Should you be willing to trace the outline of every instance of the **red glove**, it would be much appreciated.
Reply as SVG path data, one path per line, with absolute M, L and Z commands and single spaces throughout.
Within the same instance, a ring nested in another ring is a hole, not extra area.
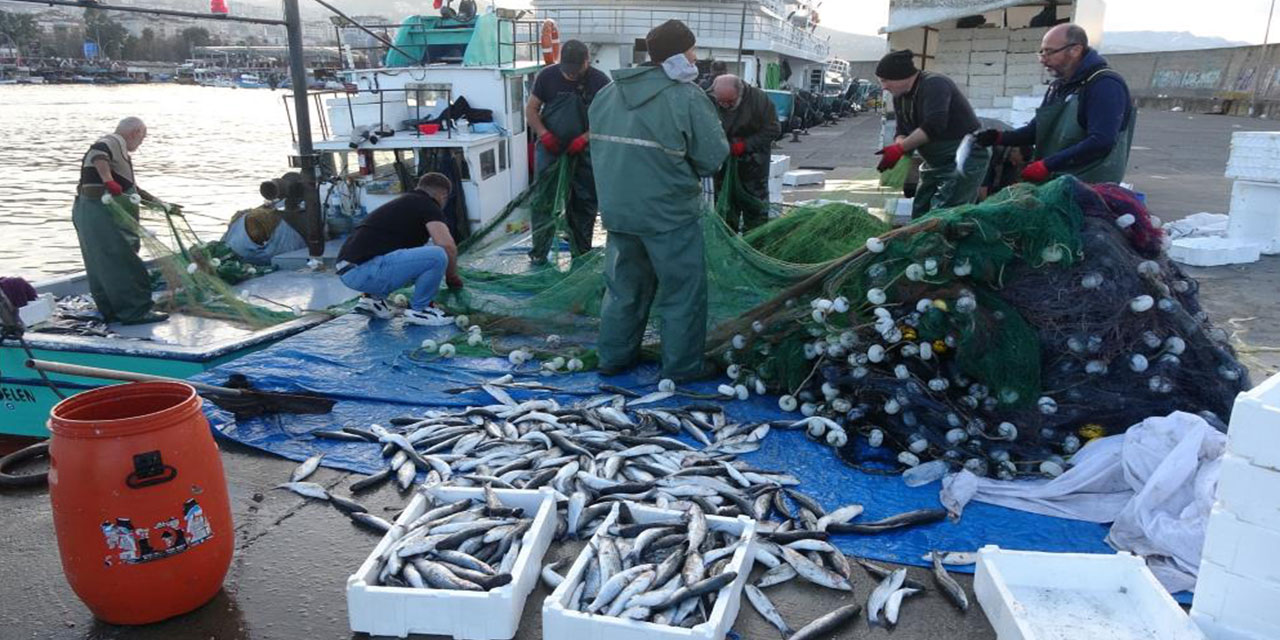
M 109 180 L 103 184 L 107 192 L 114 196 L 122 195 L 123 189 L 119 183 L 113 180 Z
M 447 287 L 451 290 L 460 290 L 464 287 L 464 283 L 461 277 L 455 274 L 456 275 L 446 276 L 446 281 Z
M 539 138 L 540 143 L 545 150 L 553 154 L 559 154 L 561 150 L 561 144 L 559 140 L 551 131 L 547 130 Z
M 746 144 L 744 140 L 740 138 L 733 140 L 730 146 L 730 151 L 733 156 L 738 157 L 743 156 L 746 152 Z
M 883 172 L 893 168 L 901 159 L 906 153 L 901 144 L 897 143 L 885 147 L 875 154 L 883 156 L 877 167 L 878 171 Z
M 1044 161 L 1036 161 L 1026 166 L 1021 173 L 1021 177 L 1024 181 L 1034 183 L 1041 183 L 1046 181 L 1051 177 L 1051 173 L 1047 168 Z
M 586 150 L 589 144 L 589 139 L 588 134 L 585 133 L 573 139 L 567 149 L 567 153 L 570 155 L 577 155 Z

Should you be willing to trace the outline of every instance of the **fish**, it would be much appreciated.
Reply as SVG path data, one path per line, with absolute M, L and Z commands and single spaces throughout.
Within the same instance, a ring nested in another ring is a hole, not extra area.
M 855 561 L 866 570 L 869 574 L 878 579 L 882 580 L 891 574 L 893 570 L 872 563 L 864 559 L 858 558 Z M 922 591 L 927 590 L 927 586 L 916 580 L 907 574 L 903 582 L 903 586 L 917 589 Z
M 347 514 L 353 522 L 365 528 L 381 533 L 385 533 L 391 530 L 394 525 L 386 520 L 375 515 L 370 514 L 366 512 L 352 512 Z
M 901 513 L 878 521 L 857 523 L 829 523 L 825 529 L 831 533 L 858 534 L 870 535 L 898 529 L 934 523 L 944 520 L 947 515 L 946 509 L 922 509 L 913 511 Z
M 789 564 L 782 564 L 765 572 L 755 586 L 762 589 L 789 581 L 798 575 L 797 571 Z
M 798 574 L 809 582 L 834 590 L 853 591 L 852 584 L 845 578 L 813 562 L 800 553 L 787 547 L 780 547 L 784 560 L 795 569 Z
M 663 401 L 675 395 L 673 392 L 669 392 L 657 391 L 631 400 L 626 403 L 626 407 L 630 408 L 642 405 Z
M 362 492 L 376 487 L 386 482 L 391 479 L 393 473 L 393 469 L 387 468 L 353 483 L 349 486 L 349 490 L 353 493 Z
M 891 595 L 901 587 L 906 575 L 906 568 L 901 568 L 893 571 L 877 585 L 875 589 L 869 594 L 867 608 L 868 623 L 875 624 L 879 623 L 879 614 L 887 603 Z
M 833 611 L 812 621 L 791 635 L 787 640 L 810 640 L 827 639 L 833 637 L 837 630 L 854 620 L 858 617 L 862 609 L 861 605 L 851 604 L 840 607 Z
M 864 509 L 861 504 L 850 504 L 838 508 L 820 517 L 817 522 L 815 529 L 819 531 L 826 531 L 828 526 L 833 523 L 842 524 L 847 523 L 860 515 Z
M 909 588 L 900 588 L 892 593 L 884 607 L 885 619 L 889 626 L 895 626 L 898 619 L 901 603 L 904 597 L 918 593 L 920 590 Z
M 321 452 L 308 458 L 297 467 L 295 469 L 291 475 L 290 482 L 299 482 L 304 480 L 315 472 L 324 456 Z
M 932 555 L 932 571 L 935 581 L 948 600 L 962 612 L 967 612 L 969 605 L 967 595 L 961 585 L 949 575 L 943 565 L 941 554 L 935 551 Z
M 794 630 L 788 624 L 765 594 L 754 585 L 748 584 L 743 587 L 748 600 L 756 611 L 771 624 L 780 631 L 783 638 L 787 638 L 794 634 Z
M 330 496 L 328 491 L 322 486 L 318 484 L 310 482 L 290 482 L 277 485 L 276 488 L 289 490 L 299 495 L 313 499 L 324 500 L 328 500 Z
M 968 133 L 963 137 L 956 150 L 954 159 L 955 165 L 955 175 L 959 176 L 963 174 L 965 169 L 965 165 L 971 153 L 976 137 L 974 133 Z
M 973 552 L 956 552 L 958 551 L 947 552 L 933 551 L 921 557 L 924 561 L 932 563 L 935 556 L 940 556 L 940 561 L 943 565 L 950 566 L 962 566 L 975 564 L 977 560 L 977 553 Z
M 336 508 L 345 513 L 349 514 L 361 512 L 367 512 L 368 510 L 364 505 L 344 497 L 329 492 L 328 497 L 331 504 Z

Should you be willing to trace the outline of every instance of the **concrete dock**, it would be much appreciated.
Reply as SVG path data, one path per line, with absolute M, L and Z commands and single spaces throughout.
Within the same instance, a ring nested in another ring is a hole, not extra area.
M 220 441 L 236 525 L 236 553 L 222 593 L 203 608 L 174 620 L 135 629 L 98 623 L 69 589 L 61 569 L 46 490 L 23 490 L 0 493 L 4 516 L 0 521 L 0 638 L 186 640 L 323 640 L 353 637 L 346 620 L 345 582 L 377 542 L 378 537 L 355 527 L 337 510 L 270 487 L 287 480 L 296 463 Z M 1231 183 L 1222 174 L 1232 130 L 1280 130 L 1280 124 L 1243 118 L 1142 111 L 1128 179 L 1147 195 L 1152 211 L 1167 221 L 1200 211 L 1225 212 Z M 1280 367 L 1280 257 L 1269 257 L 1247 266 L 1187 270 L 1202 282 L 1202 299 L 1217 324 L 1233 334 L 1256 383 Z M 781 142 L 776 152 L 792 155 L 792 167 L 833 167 L 823 188 L 790 193 L 788 200 L 822 197 L 836 191 L 860 192 L 871 202 L 889 195 L 869 187 L 879 131 L 879 116 L 865 115 L 813 130 L 798 143 Z M 995 637 L 977 603 L 963 616 L 933 590 L 905 602 L 897 629 L 869 628 L 864 618 L 833 638 L 963 638 L 979 640 Z M 856 568 L 853 594 L 829 591 L 794 581 L 768 591 L 784 617 L 795 629 L 842 604 L 864 603 L 875 582 Z M 744 602 L 734 629 L 739 638 L 772 639 L 779 633 Z M 540 586 L 527 602 L 519 639 L 541 638 L 541 602 L 548 592 Z M 376 514 L 389 516 L 406 502 L 392 487 L 361 498 Z M 350 474 L 322 468 L 311 480 L 343 490 L 355 477 Z M 567 555 L 577 547 L 553 547 L 550 560 Z M 912 567 L 910 574 L 929 584 L 926 570 Z M 971 579 L 958 574 L 959 581 L 969 589 Z

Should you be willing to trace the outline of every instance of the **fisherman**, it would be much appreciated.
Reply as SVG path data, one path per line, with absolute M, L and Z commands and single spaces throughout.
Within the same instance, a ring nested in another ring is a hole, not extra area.
M 562 47 L 560 62 L 543 69 L 536 78 L 525 111 L 530 127 L 539 138 L 534 161 L 539 176 L 563 153 L 578 157 L 566 205 L 571 255 L 576 256 L 590 251 L 598 209 L 598 202 L 589 147 L 590 132 L 588 109 L 599 91 L 609 83 L 609 76 L 590 65 L 589 49 L 579 40 L 567 40 Z M 533 213 L 533 246 L 529 256 L 534 265 L 547 264 L 547 255 L 555 236 L 555 224 L 548 211 L 535 209 Z
M 139 148 L 147 133 L 146 124 L 138 117 L 127 117 L 119 122 L 114 132 L 97 140 L 83 157 L 76 197 L 73 204 L 72 219 L 78 238 L 91 294 L 100 313 L 107 322 L 118 322 L 128 325 L 155 323 L 167 319 L 167 314 L 153 310 L 151 277 L 138 253 L 141 244 L 138 232 L 139 207 L 127 198 L 117 197 L 136 195 L 144 200 L 159 202 L 156 198 L 136 185 L 131 154 Z M 126 212 L 128 219 L 122 218 L 103 202 L 104 195 L 115 197 L 115 202 Z
M 699 74 L 694 55 L 695 35 L 682 21 L 670 20 L 650 30 L 645 39 L 650 62 L 637 67 L 613 71 L 613 84 L 603 89 L 590 110 L 598 187 L 603 225 L 609 233 L 606 250 L 605 283 L 598 348 L 601 374 L 617 374 L 637 361 L 651 305 L 661 313 L 662 377 L 678 381 L 695 379 L 709 373 L 703 360 L 707 311 L 707 280 L 701 217 L 702 208 L 700 178 L 714 176 L 730 152 L 712 103 L 694 82 Z
M 730 152 L 733 158 L 727 162 L 717 179 L 718 192 L 730 163 L 736 162 L 739 183 L 746 193 L 758 201 L 753 203 L 734 198 L 727 222 L 732 230 L 745 233 L 766 222 L 768 217 L 768 184 L 772 142 L 780 136 L 777 112 L 768 96 L 760 89 L 746 85 L 737 75 L 726 74 L 718 76 L 713 82 L 710 93 L 718 108 L 718 114 L 726 136 L 730 143 Z
M 1123 180 L 1135 126 L 1136 115 L 1126 82 L 1097 51 L 1089 47 L 1086 31 L 1074 24 L 1061 24 L 1050 29 L 1043 37 L 1039 55 L 1041 62 L 1055 78 L 1031 122 L 1010 132 L 990 128 L 978 134 L 977 141 L 981 145 L 1021 146 L 1034 145 L 1032 160 L 1022 171 L 1021 178 L 1027 182 L 1042 183 L 1056 176 L 1069 174 L 1087 183 L 1118 183 Z
M 961 149 L 965 136 L 978 131 L 981 125 L 968 101 L 951 79 L 939 74 L 919 70 L 914 66 L 912 50 L 899 50 L 885 55 L 878 64 L 875 72 L 882 87 L 892 94 L 896 126 L 895 142 L 876 153 L 883 156 L 877 168 L 881 173 L 892 168 L 905 156 L 916 150 L 921 157 L 920 178 L 913 197 L 912 218 L 917 218 L 936 208 L 949 207 L 974 202 L 986 172 L 990 154 L 989 149 L 967 145 L 969 152 L 961 167 L 957 168 L 957 150 Z
M 336 273 L 345 285 L 364 294 L 356 305 L 356 312 L 387 320 L 395 315 L 385 299 L 394 290 L 413 282 L 414 290 L 409 307 L 403 314 L 406 323 L 440 327 L 453 321 L 432 302 L 443 279 L 451 290 L 462 289 L 463 282 L 457 271 L 457 247 L 446 223 L 442 208 L 449 198 L 452 187 L 450 180 L 441 173 L 427 173 L 420 178 L 416 188 L 375 209 L 352 232 L 339 251 Z

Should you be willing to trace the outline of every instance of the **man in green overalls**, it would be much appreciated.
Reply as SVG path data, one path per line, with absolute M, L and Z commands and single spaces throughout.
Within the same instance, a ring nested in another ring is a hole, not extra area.
M 726 197 L 720 190 L 730 163 L 736 163 L 737 178 L 742 189 L 749 198 L 732 197 L 727 222 L 732 231 L 746 233 L 768 221 L 768 185 L 772 143 L 781 135 L 776 108 L 764 91 L 746 84 L 736 75 L 722 73 L 712 81 L 709 94 L 717 106 L 717 111 L 730 145 L 731 158 L 717 178 L 716 190 L 720 198 Z
M 662 376 L 677 381 L 696 379 L 708 373 L 704 360 L 707 313 L 707 278 L 701 218 L 703 212 L 701 178 L 713 176 L 728 156 L 729 147 L 712 102 L 694 82 L 699 77 L 694 54 L 695 36 L 681 21 L 671 20 L 651 30 L 645 39 L 650 62 L 641 66 L 613 71 L 613 83 L 600 92 L 590 109 L 591 136 L 603 226 L 608 232 L 600 333 L 598 349 L 601 374 L 616 374 L 637 361 L 652 304 L 661 318 Z
M 1118 183 L 1123 180 L 1135 126 L 1136 115 L 1126 83 L 1098 52 L 1089 47 L 1087 33 L 1074 23 L 1054 26 L 1044 35 L 1039 55 L 1042 63 L 1056 79 L 1049 89 L 1032 122 L 1014 131 L 985 130 L 976 139 L 980 145 L 1022 146 L 1035 144 L 1032 160 L 1022 171 L 1023 180 L 1039 184 L 1059 175 L 1072 175 L 1087 183 Z
M 139 255 L 140 239 L 136 230 L 138 207 L 126 198 L 115 198 L 133 219 L 133 223 L 121 220 L 102 201 L 104 193 L 113 196 L 136 194 L 149 201 L 157 199 L 136 186 L 130 154 L 139 147 L 148 131 L 140 118 L 130 117 L 121 120 L 114 132 L 97 140 L 84 156 L 72 215 L 92 296 L 99 311 L 106 321 L 127 324 L 144 324 L 166 320 L 167 314 L 154 311 L 149 273 Z
M 936 208 L 950 207 L 974 202 L 988 166 L 990 150 L 972 145 L 961 167 L 957 167 L 957 152 L 967 135 L 978 131 L 981 126 L 968 101 L 953 82 L 946 76 L 916 69 L 911 50 L 899 50 L 886 54 L 878 64 L 876 74 L 882 87 L 892 94 L 896 126 L 895 142 L 876 153 L 883 156 L 877 168 L 882 172 L 894 167 L 902 158 L 913 151 L 918 152 L 922 160 L 919 181 L 913 198 L 912 219 L 917 218 Z
M 576 157 L 576 164 L 567 200 L 566 219 L 569 235 L 571 255 L 578 256 L 590 250 L 598 206 L 589 147 L 589 127 L 588 109 L 598 92 L 609 83 L 608 75 L 590 66 L 588 46 L 577 40 L 567 40 L 562 47 L 560 62 L 543 69 L 536 78 L 526 108 L 526 115 L 530 128 L 539 139 L 535 154 L 536 171 L 540 175 L 563 153 Z M 529 255 L 533 264 L 544 264 L 555 235 L 555 221 L 548 211 L 535 209 L 532 213 L 533 246 Z

